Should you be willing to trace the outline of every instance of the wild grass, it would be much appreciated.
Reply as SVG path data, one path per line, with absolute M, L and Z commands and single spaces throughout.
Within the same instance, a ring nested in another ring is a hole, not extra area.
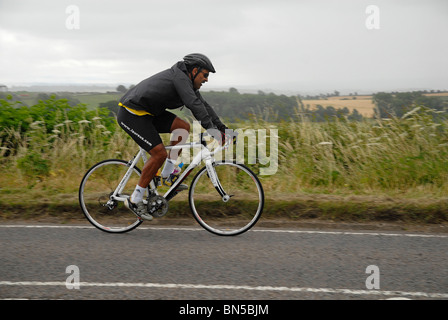
M 285 123 L 279 124 L 279 170 L 278 177 L 284 180 L 292 192 L 310 191 L 315 192 L 353 194 L 375 194 L 446 197 L 448 193 L 448 121 L 433 121 L 433 111 L 420 105 L 401 118 L 372 120 L 365 120 L 361 122 L 349 122 L 338 119 L 324 123 L 313 123 L 303 118 L 299 121 L 295 120 Z M 281 185 L 280 180 L 277 185 Z
M 448 194 L 448 120 L 434 121 L 432 110 L 419 106 L 401 118 L 372 120 L 353 122 L 337 119 L 322 123 L 308 121 L 305 117 L 299 116 L 287 122 L 272 123 L 259 118 L 252 121 L 233 124 L 232 128 L 278 129 L 278 170 L 275 175 L 260 177 L 267 196 L 273 199 L 280 198 L 284 199 L 300 194 L 365 195 L 377 196 L 384 195 L 395 197 L 422 197 L 445 198 Z M 50 198 L 65 194 L 76 195 L 80 181 L 88 168 L 98 161 L 110 158 L 131 159 L 138 149 L 136 145 L 117 125 L 111 130 L 110 120 L 98 116 L 74 121 L 62 115 L 49 129 L 44 119 L 31 122 L 26 132 L 12 127 L 0 128 L 2 140 L 0 152 L 2 173 L 0 179 L 0 195 L 21 200 L 26 193 L 29 199 Z
M 67 120 L 55 125 L 55 129 L 48 133 L 46 129 L 44 121 L 36 121 L 30 124 L 31 129 L 25 133 L 10 129 L 5 140 L 13 139 L 19 142 L 15 150 L 11 152 L 10 148 L 2 147 L 1 153 L 3 157 L 1 161 L 2 173 L 0 180 L 0 192 L 4 193 L 10 190 L 47 190 L 55 193 L 59 192 L 64 193 L 76 192 L 83 175 L 91 165 L 101 160 L 109 158 L 132 158 L 131 154 L 135 153 L 136 149 L 134 143 L 118 130 L 114 132 L 107 130 L 100 117 L 95 117 L 93 121 L 81 120 L 77 123 Z M 9 145 L 4 141 L 3 145 Z M 8 153 L 7 157 L 3 156 Z

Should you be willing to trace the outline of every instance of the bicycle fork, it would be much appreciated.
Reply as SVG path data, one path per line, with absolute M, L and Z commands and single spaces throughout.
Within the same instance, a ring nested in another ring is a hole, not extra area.
M 208 177 L 209 177 L 213 185 L 222 198 L 223 203 L 224 202 L 228 202 L 233 195 L 228 195 L 223 188 L 220 182 L 213 164 L 212 160 L 206 160 L 205 163 Z

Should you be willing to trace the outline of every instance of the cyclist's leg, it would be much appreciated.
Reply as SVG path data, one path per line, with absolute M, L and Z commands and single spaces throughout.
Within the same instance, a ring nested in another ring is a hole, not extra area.
M 144 166 L 142 172 L 138 185 L 145 188 L 147 187 L 156 174 L 158 170 L 164 163 L 167 157 L 167 153 L 164 144 L 160 143 L 149 151 L 149 153 L 151 156 Z
M 117 116 L 117 120 L 122 129 L 127 132 L 136 143 L 151 155 L 151 156 L 143 168 L 136 190 L 146 189 L 158 170 L 162 165 L 166 158 L 167 154 L 158 131 L 154 123 L 157 123 L 156 117 L 148 115 L 143 116 L 139 116 L 132 114 L 123 108 L 120 108 Z
M 168 111 L 165 111 L 154 119 L 158 120 L 154 122 L 157 129 L 159 133 L 173 133 L 172 139 L 170 145 L 174 146 L 180 143 L 185 143 L 188 137 L 189 133 L 190 127 L 189 123 L 185 121 Z M 172 173 L 174 169 L 175 163 L 179 155 L 181 150 L 171 150 L 168 156 L 168 158 L 162 171 L 162 177 L 166 178 Z
M 147 207 L 143 201 L 146 189 L 165 160 L 167 155 L 164 145 L 160 143 L 156 146 L 152 148 L 149 152 L 151 156 L 145 164 L 142 170 L 140 178 L 131 197 L 125 201 L 125 206 L 131 210 L 141 218 L 148 220 L 152 220 L 153 216 L 149 213 Z
M 172 124 L 170 133 L 174 133 L 171 142 L 171 146 L 178 145 L 176 144 L 182 143 L 186 143 L 189 135 L 190 128 L 190 124 L 182 119 L 178 117 L 176 117 L 173 122 Z M 182 151 L 182 149 L 178 150 L 171 150 L 168 157 L 171 159 L 176 160 Z
M 184 120 L 178 117 L 176 117 L 173 122 L 170 129 L 170 133 L 171 133 L 175 132 L 176 134 L 171 142 L 171 145 L 175 145 L 181 142 L 185 143 L 188 137 L 190 129 L 190 124 Z
M 130 135 L 133 140 L 143 149 L 148 152 L 154 147 L 163 142 L 162 141 L 156 128 L 154 124 L 154 116 L 148 115 L 138 116 L 129 112 L 124 107 L 120 107 L 117 114 L 117 121 L 120 126 L 126 133 Z

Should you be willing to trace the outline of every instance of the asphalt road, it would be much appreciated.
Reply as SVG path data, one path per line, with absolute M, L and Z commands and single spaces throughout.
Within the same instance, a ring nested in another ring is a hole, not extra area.
M 287 300 L 292 299 L 386 299 L 394 298 L 419 299 L 448 299 L 448 234 L 388 232 L 337 231 L 266 229 L 257 228 L 237 237 L 219 237 L 197 227 L 153 227 L 147 223 L 130 233 L 119 235 L 107 234 L 89 226 L 53 225 L 0 225 L 0 299 L 164 299 L 168 300 L 177 299 Z

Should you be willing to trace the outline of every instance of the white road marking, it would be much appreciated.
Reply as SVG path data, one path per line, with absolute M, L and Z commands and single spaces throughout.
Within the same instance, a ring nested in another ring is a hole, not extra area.
M 154 283 L 124 283 L 120 282 L 112 283 L 80 282 L 80 289 L 87 287 L 118 287 L 141 288 L 183 289 L 227 290 L 237 290 L 260 291 L 300 292 L 307 293 L 321 293 L 338 294 L 361 295 L 374 295 L 387 296 L 410 297 L 440 298 L 444 299 L 448 298 L 448 293 L 436 293 L 416 292 L 394 291 L 368 290 L 343 289 L 327 288 L 286 287 L 259 286 L 215 285 L 196 284 Z M 27 281 L 11 282 L 13 281 L 0 281 L 0 286 L 66 286 L 66 282 L 49 282 Z
M 239 290 L 262 291 L 274 291 L 293 292 L 316 293 L 343 294 L 362 295 L 374 295 L 398 297 L 420 297 L 448 299 L 448 293 L 405 292 L 398 291 L 364 290 L 325 288 L 287 287 L 257 286 L 215 285 L 193 284 L 174 284 L 152 283 L 124 283 L 120 282 L 112 283 L 81 282 L 79 287 L 117 287 L 146 288 L 156 288 L 195 289 L 218 290 Z M 300 234 L 317 234 L 382 236 L 407 237 L 440 238 L 448 238 L 448 235 L 430 234 L 397 233 L 357 232 L 329 231 L 297 230 L 269 229 L 254 229 L 249 232 L 285 233 Z M 68 225 L 0 225 L 0 228 L 34 228 L 75 229 L 96 229 L 92 226 Z M 7 281 L 0 281 L 0 286 L 66 286 L 66 282 L 54 282 L 22 281 L 17 282 Z M 144 230 L 150 230 L 189 231 L 197 231 L 206 232 L 202 228 L 186 227 L 140 227 L 137 229 Z
M 448 238 L 448 235 L 434 234 L 423 234 L 401 233 L 369 232 L 355 232 L 333 231 L 329 231 L 297 230 L 280 230 L 270 229 L 266 230 L 260 229 L 255 229 L 251 231 L 260 232 L 283 233 L 291 233 L 314 234 L 322 234 L 345 235 L 357 235 L 378 236 L 382 236 L 405 237 L 412 237 L 435 238 Z
M 439 234 L 409 233 L 398 233 L 376 232 L 356 232 L 334 231 L 325 231 L 303 230 L 272 229 L 261 229 L 255 228 L 247 232 L 284 233 L 299 234 L 320 234 L 343 235 L 377 236 L 406 237 L 436 238 L 448 238 L 448 235 Z M 75 229 L 95 229 L 95 227 L 87 225 L 83 226 L 79 225 L 18 225 L 10 224 L 12 225 L 5 224 L 7 225 L 0 225 L 0 228 L 54 228 L 56 229 L 60 228 Z M 159 230 L 182 231 L 198 231 L 205 232 L 204 229 L 196 227 L 164 227 L 160 226 L 148 227 L 140 226 L 135 230 Z

